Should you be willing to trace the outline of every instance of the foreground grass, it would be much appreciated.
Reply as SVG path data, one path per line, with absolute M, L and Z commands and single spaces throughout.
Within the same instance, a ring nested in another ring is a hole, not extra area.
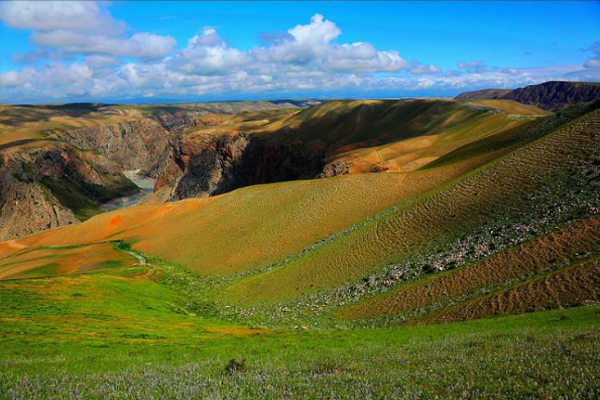
M 77 398 L 88 399 L 164 399 L 195 398 L 219 399 L 340 398 L 463 398 L 478 399 L 501 398 L 558 398 L 591 399 L 600 397 L 597 379 L 600 373 L 600 305 L 451 324 L 402 328 L 360 329 L 258 330 L 194 314 L 181 308 L 185 296 L 179 287 L 165 283 L 164 270 L 134 268 L 112 273 L 4 282 L 0 289 L 0 398 L 53 399 Z

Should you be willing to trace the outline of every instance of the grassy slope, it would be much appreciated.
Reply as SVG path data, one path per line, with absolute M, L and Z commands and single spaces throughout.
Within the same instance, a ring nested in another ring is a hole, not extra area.
M 600 372 L 600 360 L 595 350 L 600 342 L 600 327 L 597 322 L 600 309 L 596 306 L 461 323 L 408 328 L 348 330 L 273 331 L 245 328 L 191 313 L 185 309 L 186 290 L 168 277 L 174 272 L 159 264 L 149 268 L 135 268 L 112 272 L 40 280 L 32 279 L 0 283 L 0 345 L 0 398 L 16 397 L 54 399 L 78 396 L 85 398 L 222 398 L 309 398 L 333 396 L 337 398 L 429 398 L 433 396 L 480 399 L 507 396 L 557 397 L 563 395 L 584 399 L 593 398 L 599 394 L 595 379 Z M 246 359 L 243 372 L 226 373 L 225 367 L 231 358 Z
M 282 183 L 244 188 L 225 195 L 207 199 L 193 199 L 166 205 L 150 205 L 121 210 L 97 216 L 83 224 L 48 231 L 20 240 L 24 243 L 40 245 L 62 245 L 99 242 L 107 239 L 124 239 L 132 242 L 135 249 L 179 263 L 204 273 L 230 273 L 268 264 L 295 253 L 328 236 L 401 201 L 407 200 L 465 172 L 469 166 L 459 165 L 448 169 L 443 173 L 427 171 L 409 175 L 389 174 L 373 174 L 339 177 L 328 179 Z
M 106 214 L 90 220 L 87 224 L 68 229 L 61 229 L 27 239 L 28 243 L 51 244 L 76 242 L 94 242 L 107 238 L 123 238 L 135 241 L 135 248 L 167 258 L 203 272 L 222 273 L 251 267 L 281 257 L 344 227 L 353 221 L 364 218 L 372 213 L 390 206 L 403 192 L 401 177 L 372 175 L 360 178 L 350 177 L 339 178 L 328 181 L 295 182 L 246 188 L 227 195 L 209 199 L 189 200 L 168 205 L 146 206 Z M 368 186 L 372 191 L 368 197 L 364 192 Z M 222 250 L 225 246 L 233 250 L 224 254 Z
M 522 292 L 528 289 L 531 282 L 547 278 L 557 271 L 568 274 L 562 283 L 567 283 L 571 274 L 574 279 L 578 275 L 576 270 L 568 269 L 572 263 L 600 256 L 600 217 L 596 216 L 575 222 L 565 227 L 490 256 L 474 264 L 465 266 L 443 273 L 428 275 L 419 280 L 402 285 L 384 294 L 364 301 L 344 311 L 343 316 L 350 318 L 371 318 L 413 312 L 423 308 L 422 314 L 432 313 L 428 318 L 439 320 L 444 319 L 444 313 L 457 314 L 465 308 L 477 308 L 481 315 L 502 314 L 548 307 L 566 306 L 570 304 L 569 297 L 564 293 L 560 297 L 556 291 L 557 287 L 549 281 L 540 292 L 529 290 L 534 302 L 530 302 L 517 298 L 509 299 L 495 305 L 485 304 L 517 290 Z M 594 290 L 598 290 L 598 282 L 593 278 L 570 287 L 571 295 L 578 297 L 580 303 L 595 298 Z M 437 310 L 457 303 L 454 310 L 444 311 L 440 314 Z
M 107 268 L 112 268 L 132 265 L 137 260 L 128 254 L 114 250 L 113 244 L 105 243 L 86 246 L 46 247 L 25 247 L 15 242 L 8 242 L 5 250 L 19 250 L 9 252 L 5 255 L 1 255 L 4 249 L 0 250 L 0 280 L 13 279 L 49 277 L 93 272 Z
M 569 125 L 553 133 L 547 128 L 536 135 L 545 137 L 482 169 L 476 169 L 514 149 L 511 145 L 522 140 L 520 128 L 493 136 L 500 141 L 491 147 L 488 138 L 472 143 L 481 145 L 462 159 L 446 160 L 442 165 L 405 174 L 364 174 L 324 180 L 305 181 L 250 187 L 220 197 L 185 201 L 167 205 L 152 205 L 117 211 L 96 217 L 84 224 L 45 232 L 22 240 L 24 244 L 45 245 L 67 245 L 122 239 L 132 242 L 135 249 L 181 264 L 203 273 L 216 274 L 239 272 L 255 267 L 274 266 L 265 271 L 238 279 L 223 291 L 235 300 L 276 301 L 332 288 L 358 280 L 390 263 L 449 240 L 482 224 L 510 214 L 516 220 L 526 217 L 540 200 L 526 194 L 552 184 L 562 185 L 560 177 L 586 158 L 598 139 Z M 398 205 L 389 212 L 348 231 L 343 229 L 394 204 Z M 587 116 L 580 124 L 597 117 Z M 219 288 L 216 297 L 221 297 L 223 288 Z M 447 184 L 467 172 L 460 180 Z M 502 177 L 502 185 L 498 185 L 497 177 Z M 284 260 L 283 266 L 272 264 Z M 518 188 L 514 192 L 504 188 Z
M 14 147 L 25 146 L 38 146 L 44 143 L 43 140 L 55 129 L 74 129 L 134 120 L 132 116 L 110 113 L 106 114 L 99 111 L 96 106 L 80 107 L 73 105 L 54 105 L 50 106 L 0 106 L 0 145 L 9 145 L 15 143 Z M 30 140 L 30 143 L 19 144 L 19 141 Z
M 211 199 L 189 200 L 166 205 L 142 206 L 97 216 L 80 225 L 52 230 L 14 242 L 0 243 L 0 273 L 19 267 L 19 280 L 0 282 L 0 398 L 107 398 L 351 398 L 561 398 L 598 399 L 600 327 L 598 305 L 460 323 L 402 328 L 347 330 L 271 330 L 245 324 L 217 319 L 213 301 L 230 302 L 229 298 L 278 301 L 352 282 L 380 269 L 387 262 L 442 245 L 488 223 L 518 221 L 523 230 L 540 209 L 571 209 L 569 192 L 582 208 L 594 189 L 593 177 L 585 175 L 598 147 L 598 111 L 556 131 L 542 129 L 523 141 L 514 129 L 467 145 L 469 150 L 439 160 L 437 165 L 406 174 L 372 174 L 250 187 Z M 414 282 L 415 299 L 454 296 L 534 271 L 540 274 L 427 316 L 429 322 L 491 316 L 486 311 L 503 304 L 526 305 L 506 309 L 512 312 L 528 311 L 532 300 L 547 287 L 562 290 L 561 298 L 569 300 L 568 306 L 578 305 L 577 290 L 598 285 L 597 216 L 585 218 L 552 233 L 506 249 L 478 263 L 445 273 L 430 275 Z M 299 255 L 274 268 L 220 278 L 196 275 L 152 256 L 148 266 L 113 265 L 82 275 L 30 279 L 48 274 L 82 272 L 48 267 L 48 257 L 72 267 L 74 258 L 98 253 L 100 258 L 132 260 L 123 247 L 104 244 L 67 248 L 29 248 L 21 246 L 90 243 L 119 239 L 134 242 L 134 249 L 161 256 L 206 273 L 221 275 Z M 389 300 L 403 295 L 403 285 L 383 296 L 363 298 L 353 310 L 358 317 L 379 315 L 381 308 L 398 306 Z M 244 371 L 224 372 L 229 358 L 246 359 Z M 365 219 L 395 203 L 395 207 L 374 218 Z M 349 224 L 362 220 L 355 228 L 343 231 Z M 326 319 L 313 319 L 324 327 Z M 332 232 L 332 237 L 314 246 Z M 558 264 L 549 272 L 547 264 Z
M 389 107 L 393 109 L 384 113 L 381 132 L 370 141 L 347 145 L 341 149 L 334 150 L 328 161 L 342 160 L 352 164 L 350 171 L 356 173 L 377 170 L 400 172 L 412 171 L 430 163 L 450 152 L 476 141 L 529 124 L 532 116 L 545 116 L 550 114 L 534 107 L 515 104 L 509 101 L 501 102 L 492 101 L 485 106 L 491 109 L 501 111 L 494 113 L 471 107 L 471 103 L 439 102 L 422 111 L 422 104 L 412 104 L 408 110 L 406 105 Z M 387 113 L 402 123 L 386 125 Z M 419 108 L 419 113 L 411 118 L 413 108 Z M 373 122 L 376 126 L 380 122 Z M 372 147 L 370 143 L 377 143 Z M 407 122 L 406 113 L 409 117 Z
M 525 116 L 540 117 L 550 115 L 551 112 L 532 105 L 524 104 L 509 100 L 492 99 L 494 100 L 472 100 L 468 102 L 494 109 L 513 116 Z
M 135 248 L 207 273 L 228 273 L 266 265 L 278 261 L 398 202 L 405 201 L 445 183 L 488 161 L 498 154 L 489 154 L 433 171 L 416 171 L 406 174 L 380 174 L 301 182 L 295 182 L 246 188 L 215 199 L 191 201 L 164 207 L 158 206 L 122 211 L 98 217 L 80 227 L 48 232 L 32 239 L 31 243 L 52 244 L 78 244 L 120 238 L 135 242 Z M 220 129 L 247 130 L 243 126 L 259 123 L 259 131 L 276 133 L 284 137 L 300 137 L 304 140 L 327 142 L 332 150 L 363 145 L 367 136 L 371 142 L 383 143 L 422 134 L 429 138 L 444 137 L 435 148 L 438 155 L 462 144 L 472 142 L 495 132 L 494 137 L 503 135 L 512 122 L 507 118 L 450 101 L 354 101 L 350 102 L 332 102 L 298 112 L 271 112 L 274 119 L 263 118 L 265 113 L 253 113 L 241 116 L 224 116 L 216 120 L 217 127 L 203 128 L 197 131 Z M 224 254 L 223 247 L 233 250 Z M 113 217 L 120 222 L 110 224 Z M 341 121 L 349 122 L 340 127 Z M 407 140 L 400 140 L 400 147 Z
M 227 291 L 228 295 L 241 301 L 275 301 L 341 285 L 352 280 L 357 280 L 379 269 L 388 263 L 396 262 L 414 252 L 453 238 L 481 225 L 508 218 L 518 221 L 528 218 L 546 202 L 549 206 L 576 188 L 569 188 L 572 171 L 583 173 L 580 169 L 593 161 L 593 150 L 599 146 L 598 132 L 594 132 L 600 113 L 595 112 L 542 138 L 479 170 L 462 178 L 453 184 L 435 191 L 424 197 L 366 225 L 320 248 L 292 261 L 281 268 L 247 278 L 235 284 Z M 532 194 L 544 189 L 546 193 L 541 199 Z M 580 190 L 595 190 L 584 183 Z
M 405 101 L 383 100 L 358 100 L 354 101 L 332 101 L 294 113 L 287 119 L 271 125 L 265 130 L 279 137 L 295 140 L 299 139 L 317 148 L 324 148 L 328 162 L 343 161 L 351 164 L 350 173 L 369 172 L 375 169 L 397 172 L 411 171 L 465 144 L 530 122 L 528 118 L 513 118 L 504 113 L 496 113 L 467 103 L 439 100 L 411 100 Z M 532 110 L 527 110 L 527 116 L 531 115 Z

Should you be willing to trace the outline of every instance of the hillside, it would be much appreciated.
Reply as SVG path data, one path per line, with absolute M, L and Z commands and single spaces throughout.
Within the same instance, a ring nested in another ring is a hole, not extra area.
M 315 103 L 302 101 L 284 102 L 197 103 L 173 106 L 161 105 L 143 105 L 77 104 L 26 106 L 0 106 L 0 229 L 0 239 L 14 238 L 46 229 L 79 222 L 102 212 L 103 204 L 136 195 L 140 190 L 127 176 L 135 175 L 155 179 L 161 176 L 158 186 L 178 180 L 181 173 L 175 158 L 180 130 L 190 125 L 195 126 L 206 116 L 223 115 L 232 118 L 241 113 L 282 111 L 296 109 L 299 105 Z
M 579 105 L 554 113 L 507 99 L 483 100 L 385 100 L 333 101 L 309 107 L 232 113 L 173 111 L 158 118 L 137 115 L 141 108 L 109 107 L 126 120 L 57 130 L 37 141 L 2 150 L 6 183 L 23 185 L 12 208 L 14 228 L 36 212 L 58 216 L 76 209 L 87 212 L 83 221 L 59 226 L 0 242 L 0 366 L 0 397 L 17 393 L 27 398 L 109 397 L 118 392 L 146 398 L 158 390 L 166 399 L 235 394 L 235 398 L 312 398 L 316 391 L 345 393 L 345 398 L 368 398 L 373 392 L 395 393 L 399 384 L 414 398 L 462 398 L 477 381 L 481 397 L 551 397 L 557 393 L 584 393 L 583 398 L 597 398 L 595 378 L 600 371 L 595 352 L 600 341 L 598 321 L 600 278 L 600 102 Z M 81 210 L 94 188 L 107 198 L 111 187 L 130 184 L 124 174 L 135 170 L 156 179 L 155 190 L 141 204 L 100 213 L 95 203 Z M 105 186 L 84 184 L 95 177 Z
M 484 89 L 482 90 L 478 90 L 474 91 L 464 92 L 455 97 L 455 99 L 460 100 L 468 100 L 479 99 L 483 100 L 490 99 L 499 99 L 512 91 L 509 89 Z
M 600 83 L 596 82 L 578 82 L 556 81 L 550 81 L 541 84 L 528 86 L 512 90 L 498 89 L 489 89 L 462 93 L 455 97 L 458 100 L 477 100 L 495 99 L 512 100 L 523 104 L 527 104 L 535 106 L 545 110 L 556 111 L 563 109 L 575 104 L 583 103 L 587 103 L 600 100 Z
M 286 102 L 199 103 L 176 105 L 116 105 L 84 104 L 52 106 L 5 106 L 1 111 L 4 164 L 1 169 L 5 187 L 0 197 L 5 222 L 1 237 L 7 239 L 87 219 L 102 212 L 104 203 L 112 204 L 131 197 L 139 190 L 128 180 L 133 176 L 155 180 L 154 193 L 141 201 L 160 202 L 218 195 L 242 187 L 260 184 L 327 177 L 343 174 L 413 171 L 470 142 L 527 124 L 546 113 L 540 109 L 511 106 L 510 102 L 482 105 L 440 100 L 379 101 L 358 100 L 354 101 L 333 101 L 301 109 L 296 106 L 315 102 Z M 21 225 L 22 211 L 33 207 L 14 207 L 25 199 L 41 206 L 29 214 L 34 216 L 29 223 Z M 85 160 L 86 167 L 71 167 L 80 159 Z M 58 179 L 66 168 L 68 172 L 69 179 Z
M 373 294 L 402 284 L 402 279 L 385 278 L 396 273 L 414 278 L 431 272 L 451 270 L 508 249 L 597 213 L 599 203 L 597 185 L 598 166 L 593 150 L 598 147 L 600 116 L 594 107 L 580 107 L 558 115 L 535 119 L 526 125 L 471 139 L 426 167 L 402 173 L 357 174 L 323 179 L 252 186 L 214 197 L 123 209 L 97 216 L 82 224 L 52 230 L 18 240 L 19 250 L 9 243 L 3 246 L 0 270 L 35 271 L 46 267 L 49 246 L 88 246 L 100 243 L 129 243 L 134 250 L 218 279 L 203 291 L 202 298 L 220 308 L 226 305 L 244 314 L 253 303 L 252 318 L 259 318 L 258 309 L 269 315 L 293 308 L 301 315 L 337 311 L 328 307 L 306 308 L 301 306 L 316 295 L 319 300 L 346 306 L 360 300 L 368 303 Z M 46 253 L 33 257 L 37 246 Z M 592 240 L 592 251 L 597 242 Z

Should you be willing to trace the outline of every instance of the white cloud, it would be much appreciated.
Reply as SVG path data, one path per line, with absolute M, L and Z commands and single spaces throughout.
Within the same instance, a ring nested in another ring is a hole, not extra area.
M 40 8 L 28 2 L 1 3 L 0 18 L 13 27 L 32 30 L 31 41 L 40 48 L 21 57 L 37 63 L 35 67 L 29 66 L 0 74 L 0 101 L 23 102 L 45 102 L 58 99 L 81 100 L 122 99 L 148 97 L 174 97 L 191 98 L 204 95 L 229 94 L 234 98 L 244 93 L 271 93 L 279 97 L 305 90 L 308 94 L 342 91 L 370 91 L 460 90 L 485 87 L 513 87 L 555 79 L 581 79 L 582 74 L 594 72 L 598 61 L 596 46 L 584 50 L 593 53 L 584 66 L 570 66 L 559 69 L 522 69 L 489 67 L 481 60 L 459 62 L 456 70 L 442 71 L 438 66 L 414 60 L 409 62 L 395 50 L 381 50 L 366 42 L 343 43 L 341 28 L 318 13 L 306 24 L 298 24 L 284 33 L 264 34 L 263 44 L 246 51 L 234 47 L 221 37 L 215 28 L 206 27 L 188 40 L 185 48 L 177 50 L 173 37 L 144 32 L 135 32 L 126 36 L 125 24 L 112 18 L 108 11 L 93 2 L 71 2 L 60 8 L 53 2 L 44 2 Z M 77 19 L 63 24 L 55 21 Z
M 189 74 L 200 75 L 229 74 L 238 67 L 245 65 L 250 59 L 249 55 L 244 53 L 237 49 L 231 48 L 223 41 L 215 30 L 211 28 L 205 28 L 202 34 L 196 35 L 188 40 L 188 46 L 168 61 L 175 69 Z
M 104 11 L 94 2 L 86 1 L 16 1 L 0 3 L 0 17 L 7 25 L 17 28 L 33 30 L 31 38 L 32 43 L 43 48 L 53 48 L 60 52 L 79 54 L 94 54 L 124 57 L 151 58 L 160 58 L 173 51 L 176 45 L 175 39 L 169 36 L 164 36 L 143 32 L 138 32 L 129 37 L 124 36 L 126 23 L 112 19 L 109 13 Z
M 432 64 L 428 65 L 424 65 L 417 62 L 415 62 L 413 66 L 409 71 L 413 74 L 421 75 L 432 74 L 438 74 L 442 72 L 440 68 L 437 66 Z
M 83 62 L 89 66 L 94 69 L 100 69 L 106 67 L 114 66 L 120 63 L 119 59 L 113 57 L 101 55 L 91 55 L 83 57 Z
M 288 35 L 280 38 L 267 48 L 255 48 L 252 52 L 257 61 L 267 63 L 288 63 L 306 66 L 318 67 L 324 70 L 331 70 L 339 72 L 361 72 L 366 73 L 370 72 L 397 71 L 408 67 L 410 65 L 395 51 L 378 51 L 372 44 L 360 42 L 345 44 L 337 44 L 332 42 L 343 33 L 333 21 L 325 20 L 321 14 L 315 14 L 307 25 L 298 25 L 288 31 Z
M 103 12 L 96 3 L 88 1 L 9 1 L 0 3 L 0 18 L 8 25 L 16 28 L 38 30 L 76 30 L 113 32 L 122 29 L 122 24 L 112 19 L 109 14 Z

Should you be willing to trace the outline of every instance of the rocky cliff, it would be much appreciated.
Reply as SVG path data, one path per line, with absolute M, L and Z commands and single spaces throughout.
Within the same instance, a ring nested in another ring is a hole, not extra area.
M 525 104 L 531 104 L 544 109 L 556 111 L 578 103 L 588 103 L 596 100 L 600 100 L 600 83 L 574 82 L 551 81 L 538 85 L 533 85 L 522 88 L 516 89 L 505 95 L 502 98 L 516 101 Z
M 315 151 L 302 143 L 288 142 L 279 138 L 266 135 L 243 133 L 227 134 L 203 134 L 184 136 L 176 157 L 184 174 L 176 183 L 171 196 L 172 200 L 194 197 L 205 197 L 224 193 L 245 186 L 289 180 L 313 178 L 319 174 L 323 167 L 322 161 L 324 157 L 323 152 Z
M 132 194 L 138 191 L 137 187 L 123 175 L 117 166 L 102 156 L 92 152 L 80 151 L 65 143 L 46 142 L 44 145 L 36 147 L 14 148 L 0 153 L 0 239 L 10 239 L 29 234 L 40 230 L 77 222 L 93 215 L 99 205 L 113 198 Z
M 124 122 L 114 124 L 64 131 L 57 133 L 57 137 L 74 145 L 81 149 L 92 150 L 101 154 L 118 165 L 123 170 L 140 170 L 141 174 L 155 178 L 163 169 L 166 163 L 173 162 L 173 151 L 175 138 L 157 122 L 147 119 L 143 119 L 138 121 Z

